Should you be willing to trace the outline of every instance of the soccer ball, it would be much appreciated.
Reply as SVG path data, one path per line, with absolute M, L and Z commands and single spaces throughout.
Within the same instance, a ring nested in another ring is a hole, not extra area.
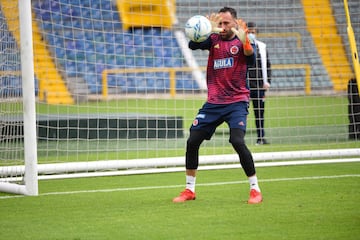
M 195 42 L 202 42 L 206 40 L 210 35 L 212 30 L 212 27 L 210 21 L 205 17 L 201 15 L 196 15 L 188 19 L 188 20 L 185 25 L 185 33 L 187 37 L 191 40 Z

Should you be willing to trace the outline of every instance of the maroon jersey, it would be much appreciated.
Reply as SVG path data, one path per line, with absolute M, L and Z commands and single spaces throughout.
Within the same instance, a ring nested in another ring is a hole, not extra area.
M 208 49 L 209 53 L 207 71 L 207 79 L 208 95 L 207 102 L 214 104 L 226 104 L 243 101 L 248 102 L 250 93 L 247 81 L 247 65 L 252 63 L 254 60 L 254 55 L 248 57 L 244 55 L 242 42 L 236 37 L 231 40 L 222 40 L 218 34 L 212 34 L 207 41 L 200 43 L 196 43 L 190 42 L 189 47 L 194 50 L 197 49 Z

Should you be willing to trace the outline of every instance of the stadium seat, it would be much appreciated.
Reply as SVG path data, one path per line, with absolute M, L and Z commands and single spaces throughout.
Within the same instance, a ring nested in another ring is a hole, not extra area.
M 1 41 L 0 42 L 0 49 L 5 52 L 6 50 L 6 54 L 0 54 L 0 71 L 9 72 L 15 72 L 20 71 L 21 67 L 20 68 L 20 50 L 13 36 L 9 30 L 8 31 L 6 20 L 5 22 L 3 14 L 0 9 L 0 25 L 2 26 L 0 34 Z M 9 74 L 0 74 L 0 97 L 6 98 L 7 97 L 14 97 L 22 95 L 22 84 L 21 77 L 13 74 L 7 75 Z M 9 46 L 13 47 L 10 52 Z M 17 58 L 19 61 L 16 61 Z M 36 85 L 36 79 L 35 82 Z

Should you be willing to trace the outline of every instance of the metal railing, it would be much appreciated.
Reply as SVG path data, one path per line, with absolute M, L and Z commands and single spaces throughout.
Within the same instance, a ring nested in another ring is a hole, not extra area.
M 175 97 L 176 93 L 176 72 L 191 72 L 195 70 L 190 67 L 175 67 L 171 68 L 167 67 L 161 67 L 159 68 L 141 68 L 119 69 L 105 69 L 102 73 L 102 96 L 105 101 L 108 97 L 108 74 L 117 74 L 140 73 L 148 73 L 161 72 L 165 72 L 169 73 L 170 87 L 169 91 L 171 97 Z M 281 64 L 279 65 L 272 65 L 272 69 L 305 69 L 305 81 L 304 79 L 305 92 L 308 96 L 311 92 L 311 66 L 308 64 Z M 207 67 L 200 67 L 201 70 L 205 70 Z

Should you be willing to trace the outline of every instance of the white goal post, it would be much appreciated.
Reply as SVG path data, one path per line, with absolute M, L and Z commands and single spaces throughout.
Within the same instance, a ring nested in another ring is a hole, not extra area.
M 38 183 L 37 160 L 37 150 L 36 127 L 35 100 L 34 74 L 33 53 L 32 28 L 31 2 L 26 0 L 19 0 L 18 3 L 19 8 L 17 12 L 19 13 L 20 32 L 21 68 L 22 88 L 23 118 L 24 150 L 24 171 L 21 175 L 23 179 L 18 183 L 5 182 L 0 177 L 0 191 L 5 192 L 28 195 L 38 195 Z M 11 176 L 13 174 L 6 169 L 6 168 L 0 171 L 1 174 L 6 173 Z

